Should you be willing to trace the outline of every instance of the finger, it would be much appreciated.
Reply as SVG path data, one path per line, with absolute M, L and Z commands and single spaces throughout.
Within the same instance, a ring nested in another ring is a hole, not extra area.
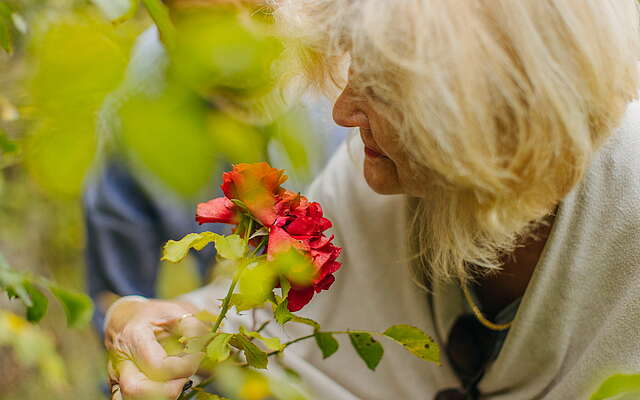
M 120 389 L 119 385 L 115 384 L 117 385 L 112 386 L 112 395 L 111 400 L 123 400 L 122 394 Z
M 118 369 L 120 376 L 119 382 L 121 395 L 123 400 L 147 400 L 151 399 L 156 400 L 175 400 L 180 394 L 184 385 L 189 380 L 185 378 L 175 379 L 162 382 L 150 380 L 144 373 L 143 374 L 133 362 L 129 360 L 125 360 L 118 364 Z
M 175 328 L 175 333 L 180 336 L 187 338 L 191 338 L 205 335 L 210 332 L 210 328 L 201 321 L 192 315 L 188 317 L 181 319 Z
M 112 385 L 117 384 L 118 378 L 118 374 L 117 370 L 114 365 L 112 360 L 109 360 L 107 366 L 107 370 L 108 374 L 109 382 Z
M 202 354 L 189 354 L 182 356 L 168 356 L 166 352 L 157 339 L 152 329 L 146 328 L 140 328 L 132 339 L 131 354 L 133 359 L 143 372 L 150 378 L 157 381 L 164 381 L 182 378 L 187 378 L 196 373 L 202 358 Z

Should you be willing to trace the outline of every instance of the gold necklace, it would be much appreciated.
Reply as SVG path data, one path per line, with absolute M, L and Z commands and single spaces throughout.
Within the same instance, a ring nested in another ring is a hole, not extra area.
M 496 324 L 490 321 L 486 318 L 478 307 L 475 303 L 472 297 L 468 287 L 466 284 L 461 284 L 467 303 L 471 308 L 474 314 L 481 324 L 491 330 L 498 331 L 503 331 L 509 329 L 514 321 L 504 324 Z

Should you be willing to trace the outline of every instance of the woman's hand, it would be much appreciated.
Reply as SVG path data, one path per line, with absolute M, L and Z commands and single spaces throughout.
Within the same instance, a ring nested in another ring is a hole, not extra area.
M 105 343 L 110 356 L 108 369 L 111 382 L 114 386 L 113 399 L 134 400 L 141 399 L 176 400 L 188 378 L 196 373 L 203 356 L 202 354 L 168 355 L 158 340 L 164 336 L 173 335 L 180 337 L 192 337 L 204 335 L 208 332 L 208 327 L 192 315 L 198 310 L 192 305 L 186 302 L 151 300 L 134 297 L 125 297 L 114 304 L 109 310 L 105 323 Z

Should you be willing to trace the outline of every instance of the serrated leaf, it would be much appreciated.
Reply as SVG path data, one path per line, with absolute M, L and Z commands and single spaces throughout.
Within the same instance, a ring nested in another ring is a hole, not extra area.
M 268 358 L 266 353 L 259 349 L 256 345 L 251 342 L 247 336 L 240 334 L 234 334 L 231 340 L 230 339 L 230 344 L 236 348 L 243 351 L 248 364 L 253 367 L 259 369 L 266 369 L 268 364 Z
M 27 308 L 27 317 L 28 321 L 33 322 L 39 322 L 43 318 L 47 311 L 48 307 L 48 299 L 39 289 L 29 282 L 24 282 L 24 288 L 28 293 L 30 297 L 33 305 Z
M 240 236 L 234 234 L 227 236 L 218 236 L 215 241 L 216 249 L 220 257 L 231 260 L 236 260 L 242 258 L 245 254 L 247 250 L 246 243 Z
M 381 360 L 384 352 L 383 346 L 368 333 L 364 332 L 350 332 L 349 337 L 353 346 L 357 353 L 365 363 L 369 369 L 374 370 Z
M 590 400 L 604 400 L 612 398 L 616 396 L 627 395 L 627 394 L 640 395 L 640 374 L 617 374 L 608 378 L 602 383 L 598 389 L 590 398 Z
M 324 359 L 328 358 L 336 352 L 339 348 L 339 344 L 336 340 L 331 333 L 316 332 L 314 336 L 317 344 L 321 351 Z
M 93 304 L 89 297 L 83 294 L 69 291 L 52 285 L 49 289 L 60 302 L 62 305 L 67 319 L 67 323 L 69 327 L 77 328 L 82 327 L 88 323 L 91 319 L 93 314 Z
M 440 350 L 438 344 L 429 336 L 416 327 L 405 325 L 396 325 L 387 329 L 384 333 L 384 335 L 390 338 L 403 346 L 407 351 L 424 360 L 440 364 Z
M 234 335 L 227 333 L 218 333 L 215 337 L 207 347 L 206 352 L 207 358 L 214 362 L 218 363 L 226 360 L 230 357 L 231 349 L 229 343 Z
M 133 17 L 137 11 L 139 0 L 92 0 L 93 3 L 101 10 L 105 17 L 114 22 L 119 22 L 124 21 Z
M 242 325 L 240 328 L 240 333 L 250 338 L 256 339 L 260 341 L 271 351 L 282 351 L 284 348 L 279 338 L 265 337 L 261 335 L 257 332 L 251 331 L 247 331 Z
M 177 263 L 184 259 L 188 254 L 189 250 L 193 248 L 199 251 L 203 249 L 208 244 L 217 240 L 221 236 L 212 232 L 203 232 L 201 233 L 192 233 L 185 236 L 178 241 L 170 240 L 163 246 L 163 255 L 161 260 Z

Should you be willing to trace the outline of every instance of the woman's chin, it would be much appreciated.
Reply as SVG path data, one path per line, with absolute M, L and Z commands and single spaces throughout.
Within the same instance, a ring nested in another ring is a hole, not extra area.
M 364 176 L 367 183 L 373 191 L 379 194 L 386 195 L 398 194 L 402 193 L 395 165 L 390 159 L 371 159 L 370 157 L 366 157 L 364 163 Z

